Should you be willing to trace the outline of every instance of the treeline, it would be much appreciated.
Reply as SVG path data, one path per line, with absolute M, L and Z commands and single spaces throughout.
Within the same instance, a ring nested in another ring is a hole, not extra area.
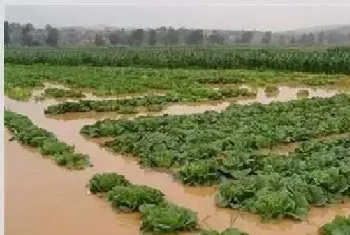
M 231 44 L 276 45 L 343 45 L 350 44 L 350 33 L 340 33 L 337 31 L 333 31 L 297 34 L 288 34 L 254 31 L 207 30 L 166 27 L 163 26 L 155 29 L 126 29 L 106 28 L 100 29 L 72 28 L 74 27 L 57 29 L 48 25 L 43 29 L 35 29 L 33 25 L 29 23 L 24 25 L 17 23 L 8 23 L 6 20 L 4 25 L 5 45 L 11 44 L 28 46 L 47 45 L 53 46 L 60 45 L 78 45 L 87 44 L 100 46 L 107 45 L 132 46 L 158 46 L 191 45 L 212 44 L 216 45 Z
M 9 44 L 18 44 L 24 46 L 36 46 L 45 44 L 51 46 L 58 46 L 59 30 L 56 28 L 54 28 L 48 24 L 44 29 L 35 29 L 31 22 L 24 25 L 20 25 L 19 23 L 8 23 L 8 21 L 4 21 L 4 43 L 6 47 Z

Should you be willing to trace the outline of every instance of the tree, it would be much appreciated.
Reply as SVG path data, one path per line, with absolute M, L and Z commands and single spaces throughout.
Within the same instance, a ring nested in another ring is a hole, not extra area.
M 167 44 L 171 45 L 175 45 L 178 44 L 179 40 L 179 32 L 173 28 L 171 26 L 167 31 Z
M 224 42 L 224 38 L 217 30 L 213 30 L 210 35 L 209 38 L 209 42 L 213 44 L 221 44 L 221 46 Z
M 322 45 L 323 43 L 324 45 L 325 38 L 324 31 L 322 31 L 318 33 L 317 39 L 317 43 Z
M 5 21 L 4 24 L 4 45 L 7 46 L 10 42 L 10 31 L 8 21 Z
M 285 37 L 287 36 L 283 35 L 280 35 L 279 38 L 279 43 L 280 45 L 284 45 L 285 43 Z
M 241 37 L 240 43 L 249 44 L 250 44 L 252 39 L 253 39 L 254 35 L 252 31 L 247 31 L 243 32 L 243 33 Z
M 190 45 L 202 44 L 204 40 L 203 31 L 203 30 L 198 29 L 196 30 L 191 30 L 189 35 L 188 35 L 186 39 L 186 43 Z
M 307 35 L 306 42 L 308 45 L 313 45 L 314 44 L 314 40 L 315 38 L 313 33 L 310 33 Z
M 18 23 L 13 23 L 13 22 L 9 24 L 9 28 L 10 38 L 12 44 L 21 44 L 22 42 L 22 26 Z
M 116 45 L 118 43 L 119 39 L 118 33 L 116 31 L 111 33 L 108 35 L 108 38 L 110 42 L 112 45 Z
M 234 40 L 234 43 L 237 44 L 241 43 L 241 37 L 237 36 L 236 36 Z
M 272 39 L 272 33 L 271 31 L 267 31 L 267 33 L 266 31 L 261 41 L 262 44 L 270 44 Z
M 58 42 L 58 31 L 57 29 L 50 26 L 51 25 L 46 25 L 45 29 L 46 31 L 47 36 L 46 40 L 46 44 L 52 46 L 57 46 Z
M 105 45 L 105 42 L 104 35 L 100 33 L 96 33 L 95 36 L 95 44 L 96 46 L 100 46 Z
M 22 44 L 26 46 L 32 46 L 34 44 L 32 32 L 34 31 L 34 28 L 32 24 L 28 23 L 23 27 L 22 28 Z
M 132 44 L 135 45 L 139 46 L 143 44 L 143 41 L 144 33 L 143 29 L 135 29 L 137 30 L 133 30 L 131 33 Z
M 296 44 L 296 40 L 294 36 L 293 36 L 290 41 L 291 46 L 292 45 L 295 45 Z
M 299 44 L 301 44 L 302 45 L 307 43 L 308 39 L 308 35 L 304 33 L 304 35 L 303 33 L 299 39 Z
M 157 34 L 156 30 L 152 29 L 150 30 L 149 31 L 149 45 L 152 46 L 156 45 L 157 41 Z

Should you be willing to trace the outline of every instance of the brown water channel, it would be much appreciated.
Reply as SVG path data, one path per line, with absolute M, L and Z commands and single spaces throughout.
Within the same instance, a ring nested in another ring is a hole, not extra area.
M 5 226 L 7 235 L 27 234 L 32 235 L 61 234 L 70 235 L 83 234 L 87 235 L 104 234 L 139 234 L 138 226 L 140 222 L 137 214 L 117 214 L 110 209 L 109 204 L 95 196 L 87 195 L 85 185 L 93 173 L 113 171 L 125 175 L 127 179 L 136 184 L 144 184 L 161 190 L 171 202 L 190 208 L 198 213 L 201 227 L 222 230 L 230 226 L 235 226 L 253 235 L 296 235 L 317 234 L 318 227 L 333 219 L 336 214 L 350 214 L 350 203 L 335 205 L 325 208 L 312 209 L 307 221 L 299 222 L 285 220 L 281 222 L 262 223 L 259 216 L 248 213 L 225 209 L 217 208 L 214 203 L 215 188 L 195 188 L 185 187 L 176 181 L 168 174 L 141 168 L 135 160 L 111 153 L 83 138 L 79 133 L 83 125 L 95 123 L 96 119 L 92 117 L 88 119 L 81 118 L 76 120 L 52 119 L 44 116 L 43 109 L 47 103 L 20 102 L 5 98 L 6 107 L 11 110 L 30 117 L 34 123 L 54 133 L 59 139 L 75 146 L 77 151 L 91 156 L 94 167 L 78 172 L 69 172 L 56 166 L 49 160 L 45 160 L 35 151 L 21 146 L 15 142 L 8 142 L 9 134 L 5 134 Z M 315 91 L 318 96 L 329 96 L 334 95 L 336 91 L 320 91 Z M 176 114 L 193 112 L 179 108 Z

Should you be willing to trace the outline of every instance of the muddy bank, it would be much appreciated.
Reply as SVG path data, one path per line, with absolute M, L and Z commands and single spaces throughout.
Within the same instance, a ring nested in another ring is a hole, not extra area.
M 350 203 L 342 205 L 335 205 L 328 208 L 311 210 L 308 222 L 283 221 L 278 223 L 260 223 L 260 216 L 226 209 L 220 209 L 215 206 L 213 195 L 215 191 L 211 188 L 193 188 L 185 187 L 174 181 L 171 175 L 141 168 L 134 159 L 127 158 L 113 154 L 86 140 L 79 133 L 81 126 L 94 123 L 96 119 L 82 119 L 69 121 L 46 118 L 43 113 L 44 104 L 32 102 L 20 102 L 5 98 L 5 105 L 13 111 L 29 116 L 33 122 L 54 133 L 61 140 L 76 146 L 76 150 L 90 155 L 94 167 L 81 172 L 67 172 L 54 165 L 50 160 L 45 160 L 36 153 L 30 153 L 14 142 L 5 142 L 6 148 L 6 193 L 7 203 L 6 212 L 7 234 L 28 234 L 28 231 L 34 231 L 33 235 L 48 233 L 47 231 L 39 232 L 48 224 L 54 228 L 53 224 L 59 226 L 65 225 L 68 233 L 64 233 L 61 227 L 59 234 L 69 234 L 73 233 L 96 234 L 100 232 L 111 234 L 112 229 L 119 228 L 119 223 L 123 220 L 122 226 L 126 225 L 128 230 L 113 230 L 113 234 L 139 234 L 138 223 L 133 215 L 117 215 L 112 212 L 108 204 L 92 196 L 87 196 L 84 186 L 88 180 L 94 173 L 101 172 L 114 171 L 124 175 L 132 182 L 138 184 L 144 184 L 161 190 L 171 202 L 190 208 L 199 213 L 200 225 L 204 228 L 211 228 L 221 230 L 230 226 L 235 226 L 253 235 L 296 235 L 317 234 L 317 228 L 323 224 L 333 219 L 336 214 L 350 213 Z M 31 217 L 38 218 L 36 223 L 27 219 Z M 50 218 L 49 213 L 55 213 L 55 219 Z M 84 216 L 80 218 L 77 213 L 83 211 Z M 60 212 L 62 216 L 56 214 Z

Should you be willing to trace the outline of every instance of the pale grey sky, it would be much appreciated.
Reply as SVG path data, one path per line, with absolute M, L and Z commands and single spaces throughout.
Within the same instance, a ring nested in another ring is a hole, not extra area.
M 54 26 L 95 26 L 101 24 L 120 27 L 149 27 L 168 26 L 197 28 L 243 29 L 270 30 L 277 31 L 323 25 L 350 24 L 350 0 L 293 0 L 277 0 L 273 1 L 263 0 L 248 1 L 230 0 L 200 0 L 162 0 L 134 0 L 114 1 L 114 5 L 105 1 L 97 5 L 96 1 L 88 0 L 37 0 L 33 1 L 25 0 L 6 0 L 5 17 L 7 21 L 24 23 L 31 22 L 37 27 L 43 27 L 48 23 Z

